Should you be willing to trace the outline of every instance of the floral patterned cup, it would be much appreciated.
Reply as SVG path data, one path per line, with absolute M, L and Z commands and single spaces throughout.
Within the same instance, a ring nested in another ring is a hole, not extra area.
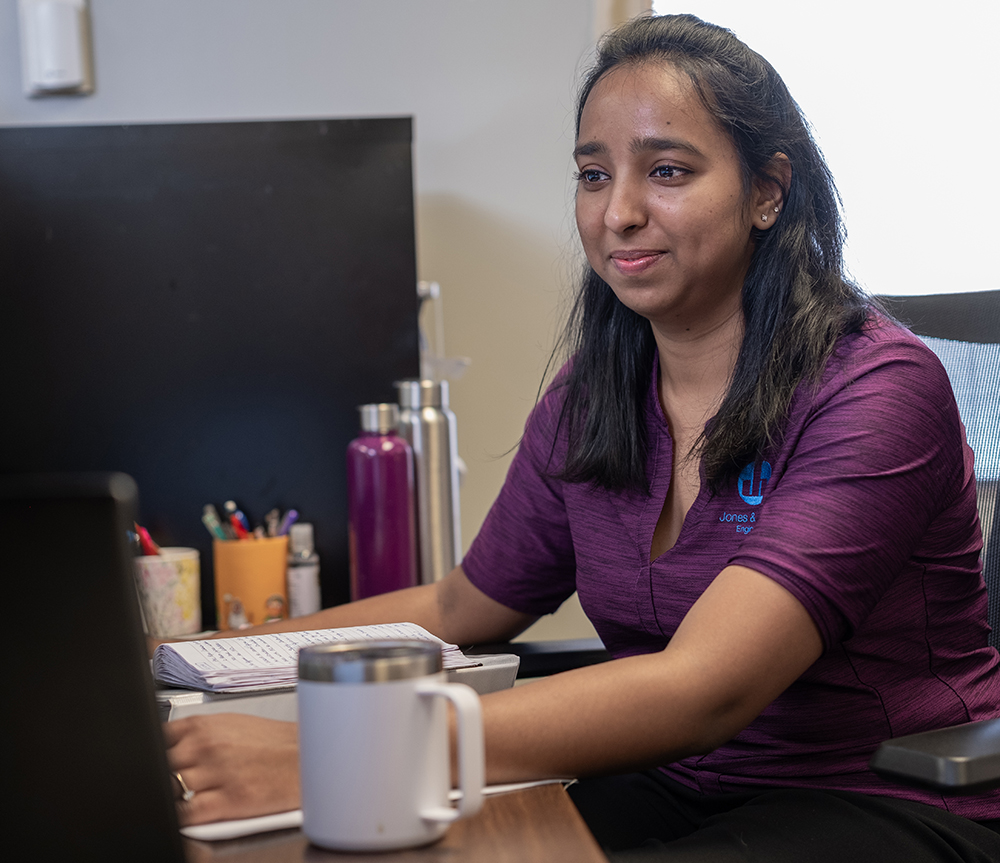
M 161 554 L 135 558 L 135 573 L 143 608 L 147 632 L 151 636 L 166 637 L 192 634 L 201 631 L 200 586 L 200 564 L 198 550 L 189 548 L 161 548 Z

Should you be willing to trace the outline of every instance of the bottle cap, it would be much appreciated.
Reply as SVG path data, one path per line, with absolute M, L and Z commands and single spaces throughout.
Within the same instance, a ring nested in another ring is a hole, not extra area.
M 399 406 L 393 403 L 364 404 L 358 407 L 361 420 L 361 429 L 366 433 L 385 434 L 398 429 L 399 421 Z
M 292 555 L 296 555 L 306 557 L 312 554 L 314 549 L 313 525 L 310 523 L 303 523 L 299 522 L 292 525 L 289 532 L 290 551 Z
M 393 386 L 397 388 L 400 407 L 404 409 L 419 409 L 425 407 L 447 408 L 449 399 L 448 382 L 444 380 L 443 381 L 408 379 L 395 382 Z

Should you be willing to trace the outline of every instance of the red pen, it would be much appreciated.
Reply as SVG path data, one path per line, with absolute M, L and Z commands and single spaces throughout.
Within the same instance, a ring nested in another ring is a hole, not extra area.
M 229 520 L 236 534 L 237 539 L 246 539 L 250 537 L 250 534 L 243 525 L 235 513 L 229 515 Z
M 147 529 L 135 523 L 134 526 L 139 539 L 143 554 L 149 556 L 160 554 L 160 549 L 157 544 L 153 541 Z

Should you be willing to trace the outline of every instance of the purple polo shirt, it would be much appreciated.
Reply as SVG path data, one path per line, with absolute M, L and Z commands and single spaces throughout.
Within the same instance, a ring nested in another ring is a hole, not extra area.
M 976 795 L 947 795 L 896 784 L 872 774 L 866 764 L 879 743 L 886 738 L 1000 715 L 1000 659 L 987 644 L 986 597 L 979 564 L 980 542 L 972 459 L 946 373 L 934 354 L 911 334 L 891 324 L 870 324 L 863 333 L 842 338 L 819 383 L 801 385 L 794 398 L 783 440 L 713 498 L 703 484 L 674 547 L 650 564 L 651 540 L 671 479 L 672 440 L 656 395 L 656 374 L 647 399 L 650 496 L 609 492 L 589 484 L 563 482 L 547 476 L 566 450 L 561 436 L 552 447 L 562 390 L 550 390 L 533 411 L 501 492 L 462 565 L 468 577 L 481 591 L 512 609 L 536 615 L 552 613 L 574 590 L 609 651 L 617 657 L 662 650 L 690 607 L 723 568 L 734 563 L 767 575 L 791 592 L 811 614 L 826 647 L 821 657 L 737 737 L 707 755 L 688 758 L 661 768 L 672 778 L 709 794 L 769 787 L 806 787 L 896 796 L 933 804 L 971 818 L 1000 818 L 1000 790 Z

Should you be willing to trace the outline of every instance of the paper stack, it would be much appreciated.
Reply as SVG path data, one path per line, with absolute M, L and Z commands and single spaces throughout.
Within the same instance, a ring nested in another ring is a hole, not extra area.
M 345 641 L 388 639 L 423 639 L 441 644 L 444 670 L 478 665 L 476 660 L 465 657 L 456 645 L 448 644 L 414 623 L 394 623 L 341 628 L 162 644 L 157 647 L 152 661 L 155 679 L 165 684 L 214 692 L 241 692 L 272 689 L 294 686 L 297 681 L 298 650 L 309 645 Z

